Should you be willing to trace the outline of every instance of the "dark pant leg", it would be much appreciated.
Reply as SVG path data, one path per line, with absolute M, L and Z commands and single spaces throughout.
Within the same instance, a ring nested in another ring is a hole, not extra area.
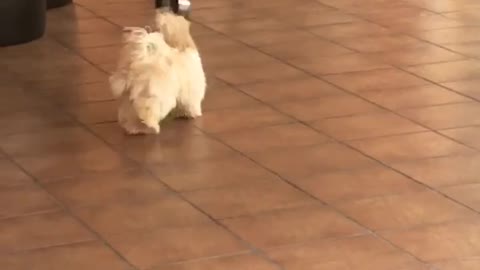
M 179 8 L 179 0 L 155 0 L 155 5 L 157 9 L 160 8 L 170 8 L 173 12 L 178 14 Z

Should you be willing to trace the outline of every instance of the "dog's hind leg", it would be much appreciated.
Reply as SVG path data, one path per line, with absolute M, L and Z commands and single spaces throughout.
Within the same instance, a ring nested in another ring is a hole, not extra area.
M 173 98 L 160 97 L 156 96 L 152 96 L 150 97 L 140 97 L 136 100 L 134 102 L 138 116 L 142 122 L 144 124 L 151 129 L 156 133 L 160 133 L 160 121 L 163 120 L 176 105 L 176 100 Z

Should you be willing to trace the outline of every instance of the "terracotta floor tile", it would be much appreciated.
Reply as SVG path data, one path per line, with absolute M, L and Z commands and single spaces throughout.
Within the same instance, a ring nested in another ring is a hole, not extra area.
M 476 155 L 471 155 L 467 156 L 456 156 L 436 158 L 415 161 L 413 162 L 405 162 L 393 163 L 392 166 L 397 169 L 421 182 L 434 187 L 454 185 L 474 183 L 480 182 L 478 176 L 480 169 L 477 165 L 480 161 L 480 157 Z
M 330 96 L 306 100 L 302 100 L 295 102 L 286 102 L 274 105 L 276 108 L 285 113 L 292 116 L 301 121 L 305 121 L 309 122 L 326 118 L 354 115 L 363 113 L 380 111 L 380 108 L 375 105 L 354 96 L 344 94 L 340 95 Z
M 346 54 L 335 56 L 331 56 L 309 57 L 289 60 L 290 63 L 306 71 L 320 76 L 323 75 L 343 73 L 352 72 L 365 71 L 386 68 L 391 67 L 371 57 L 364 56 L 363 54 L 354 54 Z
M 455 61 L 464 59 L 465 57 L 461 55 L 439 47 L 431 45 L 423 46 L 416 48 L 398 49 L 400 50 L 378 53 L 369 56 L 375 59 L 377 59 L 389 64 L 397 66 L 407 66 L 425 64 L 440 62 Z
M 92 12 L 85 8 L 78 5 L 69 5 L 60 9 L 56 9 L 50 10 L 47 15 L 49 19 L 56 19 L 75 18 L 82 19 L 93 18 L 96 16 Z
M 480 211 L 480 198 L 478 197 L 478 193 L 480 190 L 480 184 L 476 183 L 472 184 L 468 184 L 452 186 L 440 188 L 441 192 L 445 194 L 455 200 L 477 211 Z
M 7 188 L 17 187 L 19 186 L 28 185 L 32 183 L 32 179 L 24 172 L 13 163 L 10 161 L 4 159 L 0 159 L 0 190 Z
M 90 33 L 73 33 L 69 32 L 60 34 L 56 34 L 55 37 L 63 44 L 69 47 L 69 48 L 80 49 L 99 47 L 116 45 L 120 45 L 122 41 L 122 37 L 120 32 L 115 32 L 106 32 L 100 33 L 96 32 Z
M 398 89 L 387 89 L 385 90 L 381 89 L 363 92 L 362 91 L 361 96 L 388 109 L 395 110 L 413 107 L 421 107 L 454 103 L 466 102 L 471 101 L 469 98 L 463 96 L 436 85 L 428 85 Z
M 288 80 L 279 80 L 268 82 L 258 83 L 238 86 L 238 88 L 242 91 L 264 102 L 271 103 L 275 103 L 291 101 L 304 100 L 323 97 L 333 95 L 340 95 L 344 93 L 341 90 L 319 79 L 312 77 L 307 76 Z
M 293 122 L 293 119 L 264 105 L 256 105 L 243 108 L 238 108 L 219 110 L 204 113 L 202 117 L 195 120 L 197 126 L 202 130 L 209 133 L 216 133 L 242 129 L 248 129 L 262 126 L 277 125 L 279 124 Z
M 144 136 L 131 137 L 116 146 L 118 150 L 124 153 L 130 158 L 144 165 L 160 165 L 171 164 L 180 162 L 204 160 L 228 156 L 234 153 L 232 149 L 220 142 L 205 135 L 187 134 L 181 134 L 177 133 L 178 137 Z
M 462 61 L 450 62 L 422 65 L 408 68 L 408 71 L 417 75 L 424 78 L 437 83 L 456 81 L 467 79 L 472 79 L 480 77 L 480 63 L 476 60 L 466 60 Z
M 117 45 L 113 45 L 115 46 L 111 46 L 92 48 L 86 48 L 79 50 L 79 53 L 89 61 L 95 64 L 97 64 L 116 63 L 118 56 L 120 52 L 121 46 Z
M 247 9 L 227 7 L 218 7 L 216 8 L 207 8 L 196 10 L 192 13 L 191 17 L 194 21 L 202 23 L 225 22 L 246 20 L 261 17 L 259 12 L 252 11 L 251 9 Z
M 434 265 L 440 270 L 473 270 L 478 269 L 479 266 L 480 268 L 480 260 L 477 258 L 468 258 L 464 259 L 456 260 L 451 261 L 441 262 Z
M 114 101 L 106 101 L 100 102 L 88 103 L 76 105 L 69 105 L 66 107 L 67 111 L 74 115 L 77 119 L 79 121 L 85 124 L 90 124 L 106 122 L 112 122 L 117 121 L 118 102 Z
M 440 29 L 422 32 L 416 33 L 415 35 L 424 40 L 434 43 L 440 44 L 457 43 L 477 41 L 480 41 L 478 37 L 480 33 L 480 28 L 476 27 L 458 27 L 452 28 Z
M 273 63 L 261 64 L 257 65 L 253 67 L 247 67 L 227 68 L 215 72 L 215 75 L 219 78 L 227 82 L 235 85 L 259 82 L 270 81 L 279 80 L 277 79 L 294 78 L 305 74 L 299 70 L 287 65 L 280 62 L 271 62 Z
M 61 209 L 60 207 L 52 197 L 46 192 L 40 188 L 34 185 L 24 185 L 22 186 L 0 189 L 0 204 L 2 207 L 0 210 L 0 219 L 10 218 L 13 217 L 53 211 Z
M 129 14 L 129 16 L 127 16 L 120 14 L 112 14 L 106 17 L 106 18 L 113 23 L 120 26 L 120 27 L 124 27 L 144 25 L 153 25 L 154 19 L 150 16 L 135 14 Z
M 238 108 L 255 106 L 260 104 L 260 102 L 236 89 L 227 87 L 218 90 L 216 89 L 213 90 L 209 89 L 206 93 L 205 99 L 202 104 L 202 108 L 204 112 L 213 110 L 234 108 Z
M 40 93 L 50 100 L 58 104 L 63 105 L 75 103 L 97 102 L 101 101 L 105 101 L 114 100 L 109 86 L 107 82 L 99 82 L 97 83 L 92 83 L 77 85 L 70 87 L 66 87 L 56 88 L 40 91 Z
M 362 270 L 408 269 L 415 270 L 427 270 L 427 268 L 423 268 L 422 264 L 407 254 L 397 250 L 386 242 L 372 236 L 362 236 L 335 240 L 330 239 L 304 245 L 268 250 L 267 253 L 271 258 L 278 262 L 287 269 L 295 270 L 308 269 L 325 269 L 329 270 L 342 269 L 351 269 L 352 265 L 357 269 Z
M 313 27 L 308 29 L 310 32 L 323 38 L 337 41 L 343 39 L 356 38 L 365 36 L 382 35 L 390 33 L 388 29 L 373 23 L 365 22 L 350 22 L 338 24 L 334 24 L 318 26 Z
M 256 50 L 247 47 L 242 45 L 243 46 L 228 47 L 215 50 L 210 52 L 210 54 L 203 54 L 202 59 L 202 64 L 206 70 L 211 70 L 220 72 L 225 69 L 240 68 L 254 68 L 259 65 L 273 65 L 277 64 L 276 59 L 270 56 Z
M 480 108 L 477 102 L 467 102 L 465 103 L 461 103 L 449 104 L 434 106 L 419 108 L 408 109 L 399 111 L 400 114 L 416 122 L 426 126 L 432 129 L 443 129 L 476 125 L 480 123 L 479 119 L 474 116 L 480 113 Z
M 267 46 L 262 47 L 261 50 L 269 54 L 281 59 L 285 60 L 304 59 L 309 57 L 318 56 L 333 56 L 351 53 L 351 50 L 349 50 L 333 43 L 318 38 L 318 39 L 300 43 L 301 44 L 291 42 L 285 43 L 274 44 Z
M 443 156 L 463 154 L 470 154 L 474 152 L 473 150 L 451 140 L 445 138 L 432 132 L 425 132 L 421 133 L 402 135 L 353 141 L 347 143 L 360 151 L 381 161 L 391 163 L 397 161 L 412 160 Z
M 80 149 L 66 153 L 57 154 L 48 152 L 40 155 L 17 157 L 15 161 L 38 180 L 42 182 L 47 182 L 91 172 L 100 172 L 127 169 L 135 166 L 128 160 L 117 153 L 106 147 L 99 147 L 95 149 L 87 151 Z
M 333 7 L 325 5 L 316 1 L 307 1 L 302 5 L 297 6 L 293 5 L 290 9 L 285 9 L 285 6 L 294 2 L 290 0 L 284 0 L 282 1 L 277 1 L 273 3 L 279 3 L 279 5 L 264 7 L 266 14 L 271 15 L 277 18 L 281 18 L 285 16 L 290 14 L 301 15 L 305 13 L 310 13 L 325 14 L 330 11 L 335 11 Z
M 452 201 L 437 193 L 430 191 L 413 193 L 366 199 L 337 204 L 336 207 L 343 213 L 357 221 L 361 224 L 375 231 L 381 230 L 404 229 L 432 224 L 438 224 L 446 222 L 471 218 L 475 216 L 474 212 Z
M 183 195 L 191 202 L 215 218 L 220 219 L 235 217 L 254 214 L 272 210 L 278 210 L 288 208 L 292 208 L 311 203 L 313 200 L 307 195 L 291 186 L 279 179 L 273 180 L 265 180 L 259 179 L 259 181 L 239 186 L 224 187 L 188 192 Z
M 5 85 L 0 87 L 0 106 L 0 114 L 7 114 L 17 112 L 26 111 L 34 109 L 52 109 L 53 105 L 47 100 L 42 100 L 40 95 L 21 89 L 21 87 L 16 88 L 15 86 L 9 86 Z
M 257 18 L 235 21 L 225 22 L 221 22 L 205 23 L 206 26 L 218 32 L 231 36 L 235 36 L 235 35 L 254 31 L 269 30 L 292 29 L 293 27 L 279 20 L 268 18 L 263 17 L 261 18 Z
M 137 202 L 160 196 L 166 192 L 166 188 L 159 181 L 146 172 L 138 170 L 131 170 L 129 171 L 119 171 L 100 173 L 93 173 L 82 175 L 67 180 L 51 182 L 46 185 L 46 189 L 61 202 L 70 207 L 90 206 L 98 206 L 120 202 Z
M 382 69 L 378 70 L 375 70 L 342 74 L 325 76 L 325 79 L 340 87 L 352 92 L 363 92 L 369 90 L 376 90 L 395 89 L 419 86 L 428 84 L 428 82 L 406 72 L 395 69 Z
M 480 142 L 479 138 L 480 132 L 480 127 L 464 127 L 466 128 L 451 129 L 439 131 L 443 134 L 460 142 L 475 148 L 479 149 L 480 147 Z
M 88 207 L 83 207 L 75 208 L 74 211 L 84 222 L 104 237 L 107 237 L 129 233 L 136 233 L 150 230 L 162 227 L 182 227 L 206 223 L 210 220 L 204 215 L 189 204 L 179 198 L 172 195 L 163 195 L 156 198 L 152 198 L 136 202 L 132 200 L 119 201 L 108 204 L 99 205 Z
M 46 153 L 65 154 L 92 149 L 95 149 L 103 146 L 103 143 L 99 139 L 92 135 L 88 131 L 76 126 L 71 127 L 57 128 L 46 129 L 39 131 L 4 136 L 0 141 L 0 147 L 9 155 L 13 157 L 37 155 L 41 155 Z
M 299 27 L 308 27 L 322 25 L 326 25 L 346 23 L 354 22 L 360 20 L 359 18 L 342 12 L 336 11 L 327 11 L 323 12 L 306 12 L 298 13 L 298 16 L 291 16 L 284 18 L 286 22 L 288 22 Z
M 356 235 L 366 233 L 366 231 L 351 221 L 329 209 L 315 205 L 308 205 L 303 207 L 276 211 L 264 213 L 258 215 L 222 220 L 230 229 L 248 242 L 259 248 L 265 249 L 285 245 L 315 241 L 324 238 L 329 238 Z
M 399 134 L 426 131 L 426 129 L 406 119 L 391 113 L 384 113 L 358 114 L 356 115 L 322 120 L 314 122 L 311 125 L 315 128 L 339 140 L 350 140 Z
M 108 240 L 114 248 L 136 267 L 143 270 L 150 269 L 154 267 L 169 263 L 177 262 L 230 254 L 248 250 L 245 246 L 231 235 L 230 233 L 218 226 L 213 224 L 205 224 L 200 226 L 190 227 L 158 229 L 140 234 L 133 234 L 113 237 Z
M 480 225 L 478 219 L 468 221 L 462 221 L 443 224 L 417 228 L 412 230 L 387 232 L 381 234 L 391 242 L 422 260 L 428 262 L 444 260 L 477 256 L 480 252 L 480 246 L 479 233 Z
M 415 33 L 419 31 L 430 30 L 439 30 L 445 28 L 450 28 L 459 27 L 465 25 L 460 21 L 446 18 L 440 14 L 429 14 L 427 15 L 419 16 L 415 21 L 410 18 L 403 18 L 394 20 L 390 22 L 386 21 L 386 25 L 393 30 L 402 31 L 409 33 Z M 424 36 L 420 34 L 423 40 Z M 432 43 L 437 43 L 436 41 Z
M 243 185 L 269 179 L 277 179 L 277 176 L 245 157 L 238 155 L 231 156 L 208 160 L 184 162 L 176 164 L 170 164 L 162 166 L 149 166 L 149 169 L 165 183 L 176 191 L 189 191 Z
M 93 240 L 94 236 L 85 228 L 71 217 L 62 212 L 55 212 L 39 215 L 35 215 L 15 218 L 4 220 L 0 222 L 0 250 L 2 253 L 19 251 L 42 248 L 53 246 Z
M 478 80 L 472 80 L 460 81 L 444 83 L 442 85 L 446 87 L 462 94 L 476 99 L 480 99 L 480 79 Z
M 300 147 L 282 149 L 273 151 L 251 154 L 252 158 L 280 175 L 289 179 L 296 179 L 308 176 L 324 171 L 329 171 L 351 169 L 374 164 L 374 161 L 351 149 L 336 143 L 331 143 L 314 146 Z
M 408 48 L 412 48 L 420 46 L 424 44 L 423 42 L 417 39 L 404 35 L 393 34 L 395 35 L 385 35 L 366 37 L 360 37 L 349 39 L 337 40 L 338 43 L 348 48 L 359 52 L 368 53 L 379 52 L 392 51 L 398 49 Z
M 235 35 L 236 39 L 252 46 L 259 47 L 263 47 L 275 44 L 289 43 L 295 40 L 300 43 L 315 40 L 316 38 L 315 36 L 307 31 L 303 30 L 287 29 L 282 29 L 280 30 L 271 30 L 248 32 L 244 33 Z
M 274 270 L 278 268 L 275 265 L 261 258 L 254 255 L 246 254 L 244 255 L 240 255 L 207 259 L 191 262 L 181 263 L 177 264 L 173 264 L 161 267 L 155 268 L 152 270 L 224 270 L 222 269 L 240 270 L 249 269 L 249 268 L 257 270 Z
M 118 26 L 106 21 L 99 18 L 88 18 L 84 19 L 76 20 L 66 19 L 61 21 L 61 23 L 53 24 L 49 24 L 47 30 L 48 33 L 56 34 L 65 33 L 69 33 L 73 32 L 78 33 L 106 32 L 115 32 L 121 30 Z
M 480 42 L 478 41 L 473 41 L 475 42 L 461 43 L 456 43 L 443 45 L 443 47 L 463 55 L 471 57 L 476 57 L 477 59 L 480 55 L 479 51 L 478 51 L 480 47 Z
M 31 269 L 33 265 L 37 270 L 60 270 L 69 269 L 73 270 L 96 269 L 125 270 L 132 270 L 128 263 L 123 260 L 113 251 L 100 242 L 94 241 L 90 242 L 57 247 L 44 248 L 32 251 L 5 255 L 0 255 L 0 260 L 2 263 L 2 268 L 6 270 L 22 270 Z
M 0 131 L 0 135 L 5 135 L 19 133 L 58 127 L 67 126 L 71 126 L 73 123 L 72 118 L 65 114 L 60 114 L 51 110 L 33 110 L 31 111 L 27 111 L 7 113 L 0 115 L 0 126 L 2 126 L 2 130 Z
M 217 135 L 222 141 L 239 151 L 244 153 L 261 152 L 280 148 L 315 145 L 327 142 L 329 138 L 304 125 L 297 123 L 292 124 L 278 125 L 274 126 L 257 128 L 248 130 L 223 133 Z
M 407 193 L 425 190 L 425 187 L 411 179 L 401 174 L 382 166 L 370 166 L 370 167 L 345 171 L 327 172 L 321 172 L 305 178 L 295 179 L 295 184 L 321 200 L 330 203 L 336 203 L 344 201 L 358 200 L 376 197 Z

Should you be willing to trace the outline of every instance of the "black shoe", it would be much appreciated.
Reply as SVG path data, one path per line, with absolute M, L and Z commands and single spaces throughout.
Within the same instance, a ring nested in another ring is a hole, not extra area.
M 190 0 L 155 0 L 155 4 L 157 9 L 168 9 L 177 14 L 186 17 L 184 18 L 189 18 L 189 16 L 191 12 L 191 4 Z

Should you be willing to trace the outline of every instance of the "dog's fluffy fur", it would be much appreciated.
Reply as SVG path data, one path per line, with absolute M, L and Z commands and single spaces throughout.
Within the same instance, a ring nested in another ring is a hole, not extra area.
M 130 134 L 160 133 L 160 123 L 175 107 L 178 116 L 194 118 L 202 115 L 201 105 L 206 91 L 206 81 L 199 53 L 190 34 L 190 23 L 182 17 L 168 12 L 159 12 L 156 17 L 156 26 L 159 31 L 151 32 L 143 28 L 132 27 L 124 29 L 124 39 L 125 43 L 117 69 L 110 78 L 112 93 L 120 100 L 118 119 L 121 126 Z

